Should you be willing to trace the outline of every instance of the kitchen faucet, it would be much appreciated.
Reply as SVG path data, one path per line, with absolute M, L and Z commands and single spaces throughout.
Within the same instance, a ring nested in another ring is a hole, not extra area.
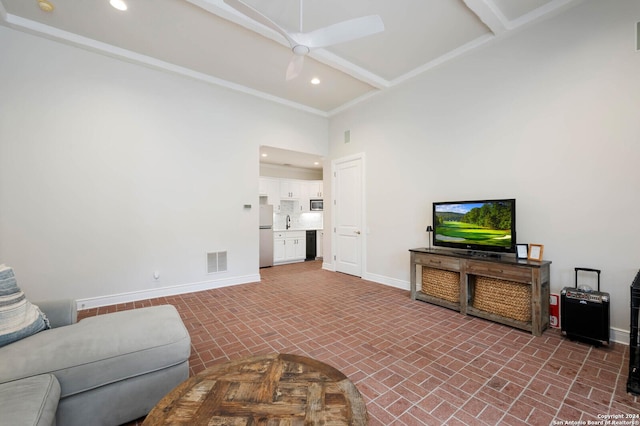
M 291 219 L 289 215 L 286 215 L 286 229 L 288 230 L 291 226 Z

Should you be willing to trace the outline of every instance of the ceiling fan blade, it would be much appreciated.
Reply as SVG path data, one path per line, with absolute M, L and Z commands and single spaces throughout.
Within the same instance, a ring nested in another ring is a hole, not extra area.
M 291 47 L 293 47 L 298 44 L 291 36 L 289 33 L 267 17 L 255 9 L 239 0 L 223 0 L 227 5 L 253 20 L 275 31 L 283 36 L 289 43 Z
M 301 43 L 311 48 L 325 47 L 368 36 L 384 31 L 384 24 L 379 15 L 370 15 L 363 17 L 357 18 L 337 23 L 308 33 L 298 34 L 293 34 Z
M 286 81 L 292 80 L 299 76 L 302 70 L 304 62 L 304 56 L 293 55 L 291 60 L 287 68 L 286 75 Z

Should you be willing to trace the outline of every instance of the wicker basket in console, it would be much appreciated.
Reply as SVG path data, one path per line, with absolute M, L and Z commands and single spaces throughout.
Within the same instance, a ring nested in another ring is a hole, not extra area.
M 423 267 L 422 270 L 422 293 L 455 303 L 460 303 L 460 276 L 459 272 Z
M 480 310 L 520 321 L 527 322 L 531 322 L 531 286 L 526 284 L 510 281 L 480 276 L 476 276 L 473 294 L 473 307 Z

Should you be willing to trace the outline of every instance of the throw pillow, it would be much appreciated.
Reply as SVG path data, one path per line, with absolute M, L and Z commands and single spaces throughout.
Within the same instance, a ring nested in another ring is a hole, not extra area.
M 12 268 L 4 265 L 0 265 L 0 347 L 37 333 L 50 327 L 46 317 L 37 306 L 30 303 L 17 285 L 17 282 Z

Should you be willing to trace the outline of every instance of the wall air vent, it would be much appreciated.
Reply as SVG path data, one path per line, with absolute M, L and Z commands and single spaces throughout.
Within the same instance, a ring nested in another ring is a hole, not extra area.
M 220 272 L 227 272 L 227 251 L 220 251 L 218 252 L 213 252 L 207 253 L 207 272 L 208 274 Z

